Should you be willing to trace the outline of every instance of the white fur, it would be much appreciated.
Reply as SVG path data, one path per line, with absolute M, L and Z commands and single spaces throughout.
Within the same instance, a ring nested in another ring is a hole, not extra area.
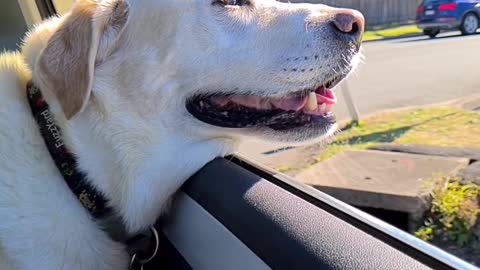
M 235 89 L 239 93 L 255 93 L 262 96 L 282 96 L 293 91 L 311 86 L 326 78 L 349 50 L 330 38 L 325 22 L 334 9 L 321 5 L 301 5 L 280 3 L 270 0 L 256 0 L 256 9 L 234 7 L 223 9 L 212 5 L 210 0 L 128 0 L 130 8 L 128 24 L 115 49 L 101 64 L 95 67 L 92 93 L 84 109 L 71 119 L 66 119 L 56 99 L 38 77 L 36 63 L 50 37 L 62 23 L 63 18 L 55 18 L 45 22 L 29 33 L 21 54 L 7 54 L 0 57 L 0 269 L 70 269 L 126 269 L 129 260 L 122 244 L 114 242 L 97 226 L 69 189 L 52 161 L 27 104 L 25 85 L 32 75 L 34 80 L 42 89 L 63 132 L 68 146 L 78 158 L 80 169 L 87 173 L 93 185 L 106 194 L 112 207 L 120 214 L 129 232 L 134 233 L 149 227 L 164 210 L 167 201 L 186 179 L 215 157 L 231 153 L 242 138 L 249 136 L 290 141 L 303 141 L 302 134 L 280 134 L 265 130 L 234 130 L 212 127 L 193 118 L 185 109 L 185 99 L 200 91 L 209 92 Z M 314 69 L 311 73 L 291 72 L 292 68 Z

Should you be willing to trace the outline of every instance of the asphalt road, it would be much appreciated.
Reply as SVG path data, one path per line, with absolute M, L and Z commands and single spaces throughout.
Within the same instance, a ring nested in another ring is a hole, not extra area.
M 480 34 L 469 36 L 460 36 L 458 31 L 441 35 L 434 40 L 424 36 L 384 41 L 368 42 L 363 45 L 365 60 L 356 73 L 350 76 L 347 83 L 354 101 L 361 116 L 385 110 L 411 106 L 418 106 L 447 101 L 480 93 Z M 253 157 L 279 146 L 256 142 L 248 142 L 241 146 L 240 152 Z M 335 110 L 338 120 L 349 119 L 349 115 L 342 92 L 342 85 L 335 89 L 339 100 Z
M 424 36 L 404 39 L 364 43 L 364 49 L 365 61 L 359 68 L 357 72 L 348 79 L 347 83 L 351 93 L 361 115 L 369 114 L 383 110 L 409 106 L 423 105 L 441 102 L 480 93 L 480 34 L 472 36 L 459 36 L 459 32 L 444 34 L 435 39 L 430 39 Z M 339 101 L 336 109 L 336 113 L 339 120 L 348 118 L 349 114 L 344 101 L 341 86 L 337 90 Z

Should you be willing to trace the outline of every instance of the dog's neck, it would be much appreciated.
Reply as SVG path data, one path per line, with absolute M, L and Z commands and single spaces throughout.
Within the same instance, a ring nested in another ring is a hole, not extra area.
M 123 219 L 127 232 L 133 233 L 144 230 L 154 223 L 158 217 L 166 210 L 170 198 L 180 187 L 183 182 L 208 162 L 216 157 L 225 155 L 231 149 L 231 141 L 215 139 L 207 140 L 195 139 L 167 126 L 161 127 L 151 125 L 140 117 L 119 112 L 110 114 L 106 116 L 102 110 L 101 102 L 94 96 L 86 109 L 82 113 L 67 121 L 62 114 L 60 106 L 56 104 L 54 97 L 48 95 L 48 89 L 41 89 L 45 92 L 47 102 L 51 105 L 51 110 L 62 131 L 67 148 L 76 156 L 79 169 L 86 174 L 92 185 L 106 195 L 110 205 Z
M 133 89 L 110 89 L 102 91 L 102 86 L 95 86 L 87 106 L 83 111 L 68 121 L 56 99 L 53 95 L 53 91 L 43 84 L 36 74 L 34 68 L 36 59 L 46 43 L 54 28 L 37 29 L 29 38 L 21 51 L 32 69 L 33 81 L 42 91 L 61 130 L 67 147 L 76 157 L 79 169 L 86 174 L 88 179 L 94 187 L 105 194 L 111 206 L 123 220 L 126 230 L 132 234 L 147 228 L 168 208 L 168 201 L 185 180 L 214 158 L 229 153 L 234 147 L 232 139 L 207 138 L 196 138 L 187 132 L 180 132 L 174 120 L 153 122 L 141 113 L 130 111 L 124 107 L 127 102 L 121 94 L 115 94 L 115 90 L 132 93 Z
M 207 136 L 197 137 L 180 130 L 176 124 L 175 116 L 164 113 L 165 117 L 159 120 L 149 118 L 150 112 L 156 108 L 163 108 L 167 104 L 152 104 L 149 108 L 145 102 L 146 97 L 132 97 L 131 94 L 135 88 L 129 89 L 127 83 L 113 86 L 114 82 L 107 86 L 103 83 L 93 84 L 92 94 L 85 109 L 70 120 L 66 119 L 61 108 L 51 91 L 37 76 L 35 69 L 36 60 L 62 18 L 52 18 L 49 23 L 41 24 L 30 33 L 22 49 L 26 61 L 32 70 L 33 81 L 42 91 L 58 124 L 62 131 L 66 146 L 77 158 L 79 169 L 86 174 L 91 184 L 105 194 L 111 206 L 123 220 L 126 230 L 131 234 L 148 228 L 168 206 L 168 201 L 185 180 L 212 159 L 230 152 L 235 146 L 231 139 L 211 138 Z M 138 102 L 135 107 L 146 111 L 134 111 L 127 108 L 137 98 Z M 104 82 L 105 77 L 99 80 Z
M 88 174 L 93 184 L 106 194 L 113 206 L 124 219 L 128 232 L 134 232 L 144 229 L 151 225 L 164 209 L 167 201 L 186 179 L 198 170 L 206 163 L 217 156 L 225 154 L 226 148 L 223 142 L 214 140 L 203 142 L 195 141 L 167 128 L 161 133 L 145 129 L 145 123 L 141 123 L 134 119 L 123 119 L 127 122 L 132 121 L 131 125 L 113 127 L 107 123 L 91 123 L 99 118 L 91 108 L 69 124 L 68 131 L 72 152 L 77 155 L 80 169 Z M 143 129 L 135 129 L 138 125 L 143 125 Z

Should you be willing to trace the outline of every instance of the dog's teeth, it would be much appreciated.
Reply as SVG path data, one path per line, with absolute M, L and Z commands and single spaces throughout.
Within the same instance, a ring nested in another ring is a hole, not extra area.
M 326 106 L 328 106 L 324 103 L 319 106 L 320 107 L 319 110 L 321 113 L 326 113 Z
M 315 92 L 310 92 L 308 96 L 307 102 L 305 107 L 307 110 L 308 111 L 314 111 L 316 110 L 318 106 L 317 99 Z

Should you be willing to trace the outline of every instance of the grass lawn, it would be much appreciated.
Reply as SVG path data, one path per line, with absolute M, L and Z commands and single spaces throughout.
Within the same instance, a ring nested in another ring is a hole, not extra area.
M 380 143 L 417 144 L 451 147 L 480 147 L 480 113 L 461 110 L 460 108 L 443 107 L 436 108 L 416 109 L 411 111 L 393 112 L 379 114 L 365 120 L 358 125 L 350 127 L 337 135 L 335 142 L 327 146 L 316 159 L 317 162 L 324 160 L 344 150 L 358 150 L 365 149 Z
M 404 26 L 374 31 L 366 31 L 363 36 L 363 41 L 380 40 L 386 38 L 392 38 L 418 34 L 422 33 L 422 30 L 418 28 L 414 25 L 407 25 L 409 26 Z
M 327 159 L 345 150 L 362 150 L 383 143 L 410 144 L 418 144 L 449 147 L 480 147 L 480 113 L 453 107 L 431 107 L 427 108 L 393 112 L 381 113 L 365 119 L 357 125 L 346 128 L 337 134 L 335 139 L 332 143 L 325 145 L 314 145 L 301 149 L 303 158 L 296 159 L 294 163 L 289 162 L 285 163 L 279 162 L 275 168 L 276 170 L 293 176 L 316 163 Z

